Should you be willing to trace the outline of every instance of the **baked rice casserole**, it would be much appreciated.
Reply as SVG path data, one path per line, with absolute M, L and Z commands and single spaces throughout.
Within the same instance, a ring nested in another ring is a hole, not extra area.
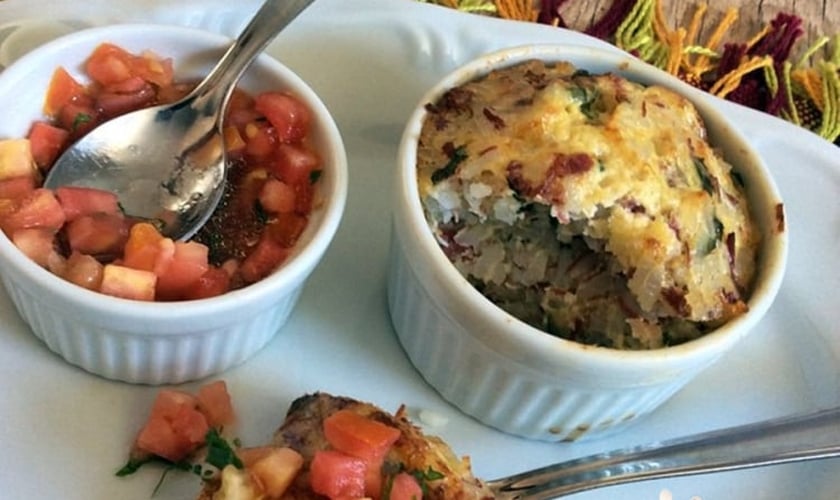
M 534 60 L 501 69 L 448 91 L 436 102 L 429 103 L 419 142 L 417 159 L 420 194 L 428 223 L 445 253 L 457 268 L 482 294 L 517 318 L 556 336 L 583 343 L 619 349 L 653 349 L 679 344 L 698 337 L 746 311 L 761 237 L 751 215 L 740 177 L 708 142 L 702 117 L 686 98 L 661 86 L 645 86 L 612 74 L 593 75 L 568 63 L 546 63 Z

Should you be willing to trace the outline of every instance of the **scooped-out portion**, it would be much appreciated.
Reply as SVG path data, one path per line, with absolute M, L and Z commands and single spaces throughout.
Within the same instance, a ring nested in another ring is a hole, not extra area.
M 419 193 L 430 228 L 452 263 L 483 295 L 514 316 L 553 335 L 578 342 L 618 349 L 655 349 L 679 344 L 699 337 L 747 311 L 761 235 L 751 213 L 741 177 L 708 141 L 704 121 L 691 101 L 666 87 L 641 85 L 614 74 L 591 74 L 566 62 L 550 63 L 533 60 L 500 69 L 445 92 L 437 101 L 429 103 L 418 146 L 417 165 Z

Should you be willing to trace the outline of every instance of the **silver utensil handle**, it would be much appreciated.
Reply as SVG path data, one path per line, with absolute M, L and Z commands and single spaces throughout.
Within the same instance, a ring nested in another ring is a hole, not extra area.
M 197 105 L 211 109 L 221 108 L 233 90 L 235 84 L 250 64 L 276 36 L 284 28 L 315 0 L 266 0 L 210 73 L 192 93 Z
M 595 455 L 557 464 L 488 482 L 497 499 L 548 499 L 601 487 L 645 480 L 731 470 L 840 456 L 840 407 L 811 413 L 709 432 L 689 437 Z

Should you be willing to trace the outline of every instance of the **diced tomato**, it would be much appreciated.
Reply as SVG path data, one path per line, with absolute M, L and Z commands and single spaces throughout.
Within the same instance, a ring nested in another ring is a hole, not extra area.
M 365 496 L 365 474 L 366 466 L 363 460 L 335 450 L 320 450 L 315 453 L 310 466 L 310 485 L 315 492 L 333 499 L 340 497 L 352 497 L 359 498 Z
M 391 485 L 390 492 L 388 498 L 382 500 L 420 500 L 424 497 L 421 485 L 417 482 L 416 478 L 406 472 L 400 472 L 395 476 Z
M 230 290 L 231 282 L 231 274 L 224 269 L 210 266 L 207 270 L 194 284 L 187 289 L 184 295 L 184 299 L 193 300 L 208 298 L 220 295 Z
M 56 252 L 55 247 L 55 231 L 51 229 L 35 228 L 29 229 L 21 229 L 14 232 L 11 238 L 16 247 L 36 263 L 43 267 L 47 267 L 51 256 Z
M 270 274 L 288 257 L 290 250 L 280 245 L 265 233 L 251 252 L 244 260 L 239 269 L 240 274 L 244 281 L 248 283 L 253 283 L 262 279 Z
M 55 161 L 67 143 L 70 133 L 66 130 L 52 125 L 44 121 L 35 121 L 29 132 L 28 138 L 31 145 L 32 156 L 37 166 L 43 170 L 47 170 Z
M 78 99 L 86 94 L 84 86 L 77 82 L 64 68 L 60 67 L 54 71 L 48 88 L 44 106 L 44 113 L 48 116 L 55 116 L 66 106 L 70 103 Z
M 155 285 L 157 277 L 153 272 L 135 269 L 115 264 L 108 264 L 104 266 L 102 279 L 99 291 L 107 295 L 124 298 L 145 301 L 153 301 L 155 297 Z
M 294 246 L 305 229 L 307 222 L 306 217 L 293 213 L 278 213 L 272 221 L 265 227 L 264 234 L 274 242 L 283 247 L 289 249 Z
M 18 200 L 33 192 L 36 187 L 36 181 L 34 177 L 30 175 L 24 175 L 26 176 L 21 176 L 0 180 L 0 199 L 14 200 Z
M 315 194 L 315 186 L 310 182 L 303 182 L 294 185 L 295 191 L 295 212 L 302 215 L 307 215 L 312 211 Z
M 260 192 L 259 199 L 260 203 L 265 210 L 271 213 L 292 213 L 295 209 L 296 205 L 294 188 L 280 180 L 272 178 L 266 181 Z
M 86 102 L 78 101 L 74 101 L 61 108 L 57 120 L 60 127 L 66 129 L 70 134 L 71 141 L 85 134 L 91 130 L 99 123 L 100 119 L 92 101 Z
M 95 107 L 103 118 L 110 118 L 124 114 L 131 111 L 147 107 L 156 102 L 156 93 L 153 87 L 141 79 L 142 85 L 138 90 L 120 92 L 116 91 L 104 91 L 98 94 L 95 99 Z M 121 84 L 133 83 L 137 77 L 125 81 Z
M 196 396 L 199 409 L 205 416 L 209 425 L 216 428 L 221 428 L 233 425 L 236 421 L 236 417 L 230 395 L 227 389 L 226 383 L 222 380 L 219 380 L 203 385 L 199 390 Z
M 71 221 L 83 216 L 87 216 L 95 214 L 117 214 L 121 213 L 118 197 L 114 193 L 99 189 L 85 187 L 69 186 L 62 186 L 55 189 L 55 196 L 59 201 L 65 214 L 67 220 Z
M 92 255 L 114 256 L 122 254 L 129 232 L 129 224 L 122 214 L 104 213 L 96 213 L 89 215 L 84 215 L 71 220 L 65 225 L 64 230 L 70 249 L 82 253 Z
M 132 70 L 133 74 L 138 76 L 144 80 L 159 87 L 170 87 L 173 82 L 173 62 L 171 58 L 162 58 L 150 51 L 146 51 L 138 56 L 133 56 L 131 61 Z
M 36 172 L 32 155 L 32 151 L 30 141 L 26 139 L 8 139 L 4 140 L 0 140 L 0 180 L 29 176 L 34 178 Z
M 205 416 L 199 411 L 197 398 L 189 393 L 172 389 L 163 389 L 157 395 L 150 412 L 149 417 L 135 440 L 135 448 L 141 451 L 162 457 L 174 462 L 182 460 L 192 453 L 203 443 L 209 427 Z
M 255 121 L 248 124 L 244 127 L 244 138 L 246 142 L 245 153 L 250 157 L 258 160 L 268 158 L 275 150 L 277 140 L 270 126 L 261 121 Z
M 174 253 L 171 261 L 167 266 L 158 261 L 156 265 L 155 272 L 158 276 L 156 288 L 156 298 L 163 300 L 177 300 L 184 296 L 188 289 L 194 285 L 206 272 L 209 268 L 208 257 L 208 247 L 200 243 L 190 241 L 186 242 L 174 242 Z
M 277 147 L 274 160 L 271 166 L 273 173 L 281 180 L 291 185 L 303 183 L 311 183 L 310 178 L 311 172 L 319 168 L 320 164 L 320 160 L 314 152 L 304 146 L 288 144 L 282 144 Z
M 340 410 L 325 418 L 323 424 L 323 429 L 325 437 L 332 447 L 347 454 L 364 459 L 377 459 L 383 457 L 399 438 L 402 432 L 398 429 L 349 410 Z
M 266 497 L 271 498 L 280 498 L 292 483 L 298 473 L 303 468 L 304 459 L 300 453 L 288 447 L 270 447 L 260 458 L 247 467 L 257 479 Z
M 302 141 L 308 133 L 311 117 L 309 109 L 299 100 L 288 93 L 274 92 L 265 92 L 256 96 L 254 106 L 257 111 L 264 115 L 273 126 L 278 140 L 283 143 L 292 143 Z
M 104 266 L 96 259 L 89 255 L 73 252 L 66 261 L 64 269 L 61 275 L 65 280 L 90 290 L 98 290 L 101 286 Z
M 11 213 L 5 214 L 0 221 L 0 226 L 8 235 L 16 230 L 30 228 L 41 228 L 59 230 L 65 222 L 65 216 L 60 204 L 50 190 L 42 188 L 38 188 L 20 200 L 15 206 Z
M 85 63 L 85 71 L 92 79 L 104 86 L 110 85 L 124 81 L 132 77 L 132 62 L 133 56 L 122 48 L 110 43 L 101 43 L 93 52 Z
M 150 271 L 154 270 L 156 261 L 160 250 L 159 242 L 165 239 L 154 225 L 148 223 L 142 222 L 133 225 L 129 232 L 129 236 L 124 249 L 123 264 L 131 268 Z M 172 249 L 174 254 L 174 244 Z

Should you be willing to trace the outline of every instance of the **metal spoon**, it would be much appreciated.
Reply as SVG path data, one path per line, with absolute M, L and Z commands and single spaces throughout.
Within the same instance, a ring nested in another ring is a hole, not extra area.
M 694 436 L 600 454 L 560 463 L 487 482 L 487 486 L 493 491 L 497 500 L 540 500 L 558 497 L 602 487 L 646 480 L 732 470 L 818 459 L 840 457 L 840 407 L 812 413 L 777 419 L 700 434 Z
M 211 215 L 222 196 L 227 162 L 222 137 L 222 122 L 226 105 L 238 80 L 253 60 L 277 34 L 314 0 L 267 0 L 210 73 L 189 95 L 176 103 L 148 108 L 122 115 L 95 128 L 61 155 L 45 179 L 45 187 L 54 188 L 64 185 L 94 187 L 115 193 L 127 215 L 156 222 L 164 235 L 177 239 L 186 239 L 196 232 Z

